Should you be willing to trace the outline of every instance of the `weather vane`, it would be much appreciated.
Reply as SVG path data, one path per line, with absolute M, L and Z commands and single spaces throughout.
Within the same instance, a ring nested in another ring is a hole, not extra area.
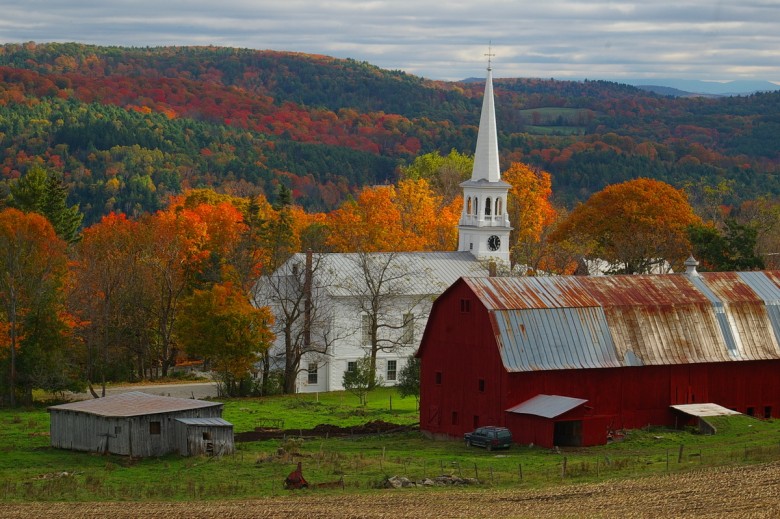
M 492 58 L 496 55 L 490 51 L 492 51 L 492 40 L 489 40 L 489 50 L 487 54 L 484 55 L 488 57 L 488 70 L 492 70 Z

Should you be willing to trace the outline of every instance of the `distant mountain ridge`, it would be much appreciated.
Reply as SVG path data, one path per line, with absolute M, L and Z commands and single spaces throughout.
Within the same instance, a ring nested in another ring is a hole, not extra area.
M 291 190 L 294 201 L 309 210 L 333 210 L 363 186 L 397 181 L 398 167 L 429 151 L 473 153 L 485 78 L 456 82 L 432 81 L 397 71 L 384 70 L 367 63 L 308 54 L 219 47 L 132 48 L 30 43 L 0 45 L 0 200 L 8 190 L 9 183 L 37 163 L 62 173 L 72 202 L 79 202 L 89 224 L 111 210 L 137 214 L 161 207 L 170 195 L 191 187 L 209 186 L 242 195 L 262 193 L 272 202 L 283 184 Z M 556 201 L 571 207 L 605 186 L 638 177 L 654 178 L 695 191 L 723 185 L 730 187 L 722 203 L 732 204 L 766 195 L 780 196 L 780 90 L 739 96 L 690 99 L 667 91 L 658 95 L 618 81 L 501 78 L 497 70 L 494 85 L 502 169 L 517 160 L 551 173 Z
M 644 79 L 634 79 L 620 80 L 622 82 L 648 90 L 652 87 L 664 87 L 673 89 L 685 93 L 726 96 L 733 95 L 747 95 L 759 92 L 765 92 L 780 91 L 780 85 L 769 81 L 757 80 L 738 80 L 722 82 L 682 79 L 642 78 Z

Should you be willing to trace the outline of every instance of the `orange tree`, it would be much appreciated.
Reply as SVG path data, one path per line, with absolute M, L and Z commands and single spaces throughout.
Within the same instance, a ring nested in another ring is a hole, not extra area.
M 17 393 L 21 387 L 24 391 L 25 399 L 31 401 L 33 386 L 40 387 L 33 375 L 37 371 L 63 370 L 67 361 L 67 355 L 60 355 L 59 361 L 54 357 L 65 348 L 64 333 L 67 326 L 64 317 L 64 286 L 67 269 L 66 243 L 56 235 L 54 228 L 46 218 L 36 213 L 24 213 L 15 209 L 5 209 L 0 214 L 0 357 L 8 367 L 0 377 L 7 392 L 9 405 L 15 406 L 17 402 Z M 46 389 L 60 390 L 64 387 L 46 387 Z
M 548 231 L 556 220 L 557 212 L 549 200 L 552 193 L 550 174 L 544 171 L 536 170 L 522 163 L 513 162 L 501 178 L 512 186 L 508 193 L 507 210 L 513 229 L 510 235 L 510 250 L 512 264 L 523 264 L 535 269 L 542 265 L 546 252 Z
M 612 264 L 612 273 L 638 274 L 649 273 L 667 261 L 673 269 L 679 269 L 691 250 L 687 230 L 691 225 L 701 223 L 700 218 L 695 215 L 684 192 L 660 181 L 643 178 L 609 186 L 592 196 L 584 203 L 576 207 L 552 235 L 551 240 L 561 242 L 567 240 L 581 244 L 589 257 L 604 259 Z

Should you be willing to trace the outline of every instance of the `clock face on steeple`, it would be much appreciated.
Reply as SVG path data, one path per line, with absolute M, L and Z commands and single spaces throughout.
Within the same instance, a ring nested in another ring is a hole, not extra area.
M 492 251 L 497 251 L 500 247 L 501 243 L 500 238 L 496 235 L 492 235 L 488 238 L 487 245 L 488 243 L 488 248 Z

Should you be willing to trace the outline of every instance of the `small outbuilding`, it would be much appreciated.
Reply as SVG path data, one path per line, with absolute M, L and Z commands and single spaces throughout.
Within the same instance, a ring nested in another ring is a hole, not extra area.
M 143 457 L 164 455 L 173 452 L 183 455 L 213 454 L 217 455 L 233 453 L 234 446 L 232 425 L 221 418 L 223 403 L 159 396 L 135 391 L 97 399 L 75 402 L 49 407 L 51 446 L 58 448 Z

